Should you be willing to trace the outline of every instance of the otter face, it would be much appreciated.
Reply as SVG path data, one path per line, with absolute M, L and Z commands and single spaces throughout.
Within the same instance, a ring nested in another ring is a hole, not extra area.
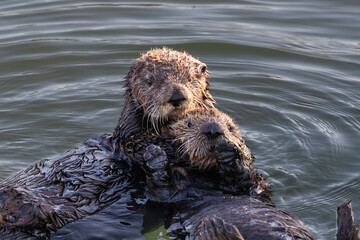
M 191 109 L 213 107 L 214 101 L 209 93 L 209 85 L 207 80 L 208 74 L 206 65 L 188 54 L 179 52 L 165 48 L 152 50 L 144 54 L 139 58 L 135 60 L 133 65 L 126 78 L 126 87 L 131 93 L 133 98 L 144 111 L 144 115 L 151 121 L 156 130 L 156 124 L 161 123 L 169 119 L 173 119 L 184 114 Z
M 251 157 L 251 152 L 246 146 L 238 128 L 232 119 L 227 115 L 213 108 L 205 111 L 201 109 L 195 110 L 188 112 L 184 118 L 177 121 L 170 126 L 170 133 L 176 140 L 180 141 L 181 145 L 178 150 L 183 154 L 187 154 L 192 165 L 203 169 L 212 167 L 217 165 L 215 153 L 215 146 L 223 139 L 234 144 L 236 148 L 242 151 L 250 157 Z

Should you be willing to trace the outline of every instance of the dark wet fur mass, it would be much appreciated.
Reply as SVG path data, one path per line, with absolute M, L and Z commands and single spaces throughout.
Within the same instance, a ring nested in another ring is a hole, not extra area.
M 197 239 L 201 240 L 210 239 L 239 239 L 254 240 L 265 239 L 269 240 L 292 239 L 303 239 L 312 240 L 313 238 L 300 221 L 288 212 L 276 208 L 275 205 L 269 202 L 265 202 L 255 198 L 247 196 L 207 196 L 200 200 L 189 202 L 176 206 L 176 210 L 171 215 L 166 218 L 166 226 L 169 230 L 171 236 L 183 239 L 187 236 L 191 239 Z
M 256 182 L 250 178 L 247 185 L 242 172 L 232 175 L 235 184 L 226 183 L 224 179 L 229 176 L 229 172 L 222 173 L 217 170 L 216 171 L 195 169 L 188 166 L 186 169 L 187 174 L 180 177 L 176 174 L 172 175 L 168 171 L 168 175 L 174 181 L 168 185 L 159 183 L 149 184 L 149 176 L 148 179 L 149 194 L 156 194 L 152 198 L 158 201 L 162 199 L 161 193 L 171 197 L 164 200 L 163 208 L 165 213 L 165 225 L 171 236 L 177 239 L 184 239 L 188 237 L 191 239 L 265 239 L 302 239 L 312 240 L 313 238 L 301 222 L 288 212 L 279 209 L 271 202 L 271 191 L 264 179 L 252 168 L 251 173 L 255 175 Z M 260 185 L 263 187 L 261 194 L 251 193 L 251 188 L 261 189 Z M 177 186 L 177 189 L 173 189 L 173 185 Z M 150 179 L 154 179 L 154 176 L 150 177 Z M 226 193 L 232 193 L 228 196 Z M 153 187 L 159 189 L 151 189 Z
M 0 213 L 3 219 L 3 223 L 0 232 L 0 239 L 47 238 L 51 233 L 67 224 L 85 216 L 93 214 L 110 205 L 121 197 L 123 193 L 139 186 L 132 181 L 136 178 L 136 173 L 132 170 L 130 162 L 120 155 L 114 154 L 109 143 L 109 135 L 102 135 L 87 140 L 80 146 L 58 157 L 42 160 L 13 176 L 4 180 L 0 184 Z M 138 179 L 142 180 L 139 174 Z
M 259 173 L 256 172 L 252 167 L 245 171 L 241 157 L 237 152 L 232 152 L 234 160 L 236 164 L 230 167 L 225 170 L 213 167 L 209 169 L 200 169 L 189 164 L 188 156 L 180 154 L 177 150 L 179 145 L 165 130 L 163 134 L 158 135 L 145 132 L 130 136 L 119 145 L 122 152 L 136 164 L 140 168 L 145 171 L 148 181 L 148 186 L 147 190 L 149 198 L 157 201 L 174 202 L 199 198 L 203 193 L 213 191 L 217 193 L 244 194 L 250 195 L 252 190 L 258 187 L 263 190 L 260 194 L 254 194 L 271 202 L 271 191 L 269 186 Z M 165 165 L 158 169 L 154 170 L 149 161 L 160 156 L 156 154 L 164 154 L 166 161 Z M 148 146 L 154 145 L 160 149 L 160 153 L 149 153 L 154 154 L 150 159 L 145 159 L 146 154 L 149 154 Z M 157 175 L 164 175 L 163 179 L 157 177 Z

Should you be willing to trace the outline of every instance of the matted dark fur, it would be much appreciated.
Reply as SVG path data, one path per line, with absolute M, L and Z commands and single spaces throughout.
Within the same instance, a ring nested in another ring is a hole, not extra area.
M 114 139 L 124 139 L 132 134 L 141 131 L 151 130 L 158 131 L 169 120 L 175 119 L 192 109 L 197 108 L 211 108 L 215 102 L 209 92 L 208 73 L 206 65 L 186 52 L 179 52 L 163 47 L 165 48 L 151 50 L 146 53 L 142 54 L 140 58 L 136 59 L 130 69 L 125 79 L 125 86 L 126 90 L 124 107 L 114 134 Z M 118 150 L 119 146 L 114 146 Z
M 129 164 L 123 156 L 113 152 L 109 143 L 109 136 L 105 135 L 88 139 L 81 146 L 52 159 L 47 159 L 37 162 L 26 169 L 0 182 L 0 215 L 2 219 L 2 226 L 0 226 L 0 239 L 29 239 L 48 238 L 51 232 L 56 230 L 67 224 L 85 216 L 93 214 L 115 202 L 124 194 L 138 185 L 141 178 L 135 181 L 136 177 L 133 173 Z

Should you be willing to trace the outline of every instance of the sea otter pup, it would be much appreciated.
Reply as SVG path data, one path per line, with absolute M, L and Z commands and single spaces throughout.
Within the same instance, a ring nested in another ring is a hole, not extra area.
M 270 200 L 271 196 L 270 186 L 252 167 L 254 158 L 245 143 L 238 128 L 230 117 L 214 108 L 210 109 L 195 109 L 188 112 L 181 118 L 171 124 L 160 134 L 147 135 L 150 137 L 135 135 L 134 143 L 131 141 L 124 146 L 124 153 L 132 158 L 137 159 L 147 176 L 148 190 L 148 195 L 152 200 L 164 202 L 171 202 L 185 200 L 198 197 L 215 190 L 233 194 L 249 194 L 260 197 L 264 197 Z M 128 151 L 134 149 L 133 143 L 138 147 L 133 151 Z
M 191 170 L 195 170 L 194 175 L 199 170 L 205 173 L 209 172 L 218 176 L 215 181 L 223 186 L 236 189 L 242 193 L 247 193 L 262 196 L 271 199 L 271 193 L 270 186 L 253 168 L 254 157 L 242 137 L 240 131 L 232 118 L 214 108 L 207 111 L 201 109 L 197 109 L 190 112 L 183 118 L 170 126 L 170 135 L 174 137 L 177 144 L 181 144 L 177 151 L 183 156 L 188 155 L 187 161 L 190 165 L 187 171 Z
M 209 92 L 208 73 L 207 66 L 203 63 L 186 52 L 179 52 L 163 47 L 165 48 L 151 50 L 144 54 L 134 62 L 125 78 L 125 87 L 126 89 L 124 106 L 117 126 L 113 134 L 115 149 L 117 151 L 121 151 L 121 141 L 128 141 L 127 137 L 138 132 L 150 130 L 157 132 L 170 120 L 176 119 L 184 114 L 188 111 L 195 108 L 212 108 L 215 102 Z

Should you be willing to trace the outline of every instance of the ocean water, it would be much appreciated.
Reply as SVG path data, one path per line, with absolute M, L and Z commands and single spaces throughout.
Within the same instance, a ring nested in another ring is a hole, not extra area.
M 126 1 L 1 0 L 0 12 L 0 180 L 39 160 L 56 155 L 74 147 L 93 135 L 112 132 L 117 122 L 124 99 L 123 79 L 133 61 L 140 53 L 156 47 L 167 46 L 174 49 L 188 52 L 207 64 L 210 72 L 211 92 L 217 102 L 217 107 L 235 119 L 256 159 L 255 166 L 271 182 L 274 192 L 274 201 L 278 207 L 290 211 L 306 225 L 316 239 L 336 239 L 336 207 L 347 199 L 353 200 L 355 220 L 360 223 L 360 13 L 360 2 L 352 0 L 339 1 L 307 0 L 298 2 L 290 1 L 235 0 L 213 1 Z M 160 234 L 147 235 L 148 227 L 141 214 L 132 210 L 125 198 L 97 214 L 68 225 L 53 235 L 52 239 L 156 239 Z

